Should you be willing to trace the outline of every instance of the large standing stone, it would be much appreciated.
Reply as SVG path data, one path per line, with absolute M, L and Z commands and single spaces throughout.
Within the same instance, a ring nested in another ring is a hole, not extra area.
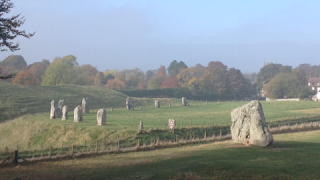
M 187 100 L 186 97 L 182 97 L 182 104 L 183 106 L 187 106 L 188 102 L 187 104 Z
M 82 122 L 83 120 L 82 113 L 82 109 L 80 105 L 78 106 L 74 109 L 74 122 Z
M 128 97 L 127 99 L 126 97 L 126 106 L 127 110 L 131 110 L 132 106 L 132 99 Z
M 106 114 L 106 110 L 104 109 L 99 109 L 97 113 L 97 125 L 100 126 L 107 124 L 106 123 L 107 115 Z
M 87 98 L 83 98 L 82 101 L 82 112 L 87 114 L 88 112 L 89 114 L 89 108 L 88 103 L 87 99 L 88 100 Z
M 58 104 L 55 110 L 55 114 L 56 118 L 61 118 L 62 114 L 62 108 L 64 105 L 64 100 L 59 100 Z
M 157 100 L 155 100 L 155 104 L 154 104 L 156 108 L 160 108 L 160 102 Z
M 68 108 L 65 104 L 62 108 L 62 120 L 68 120 Z
M 54 102 L 54 100 L 52 100 L 51 103 L 50 115 L 50 119 L 55 119 L 56 118 L 55 113 L 56 109 L 55 111 Z
M 262 106 L 259 101 L 251 101 L 251 102 L 241 107 L 234 109 L 231 113 L 231 120 L 232 122 L 230 127 L 231 131 L 232 137 L 233 142 L 238 143 L 251 144 L 264 147 L 273 144 L 273 137 L 268 128 L 265 121 L 265 117 L 263 111 Z

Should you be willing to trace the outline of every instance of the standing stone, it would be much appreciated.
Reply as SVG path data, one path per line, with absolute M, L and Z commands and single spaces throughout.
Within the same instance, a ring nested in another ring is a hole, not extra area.
M 110 111 L 113 111 L 113 107 L 112 108 L 111 106 Z
M 62 120 L 68 120 L 68 108 L 65 104 L 62 108 Z
M 61 118 L 62 116 L 62 108 L 64 105 L 64 100 L 59 100 L 58 104 L 55 110 L 55 114 L 56 118 Z
M 78 106 L 74 109 L 74 122 L 82 122 L 83 120 L 82 113 L 82 109 L 80 105 Z
M 127 99 L 126 97 L 126 106 L 127 110 L 131 110 L 132 106 L 132 99 L 128 97 Z
M 188 102 L 187 104 L 187 100 L 186 97 L 182 97 L 182 104 L 183 106 L 187 106 Z
M 97 113 L 97 125 L 100 126 L 105 125 L 106 123 L 107 117 L 106 110 L 104 109 L 99 109 Z
M 139 128 L 140 131 L 142 131 L 144 127 L 143 126 L 143 122 L 140 121 Z
M 87 98 L 83 98 L 82 101 L 82 113 L 87 113 L 85 114 L 89 113 L 89 108 L 87 100 L 89 100 Z
M 55 119 L 56 118 L 55 113 L 56 111 L 54 105 L 54 100 L 52 100 L 51 103 L 50 115 L 50 119 Z
M 251 144 L 264 147 L 270 145 L 272 145 L 273 141 L 273 137 L 265 121 L 265 117 L 263 111 L 262 106 L 260 102 L 255 100 L 247 104 L 242 106 L 235 109 L 231 112 L 231 120 L 232 122 L 230 128 L 233 142 L 238 143 Z
M 154 104 L 156 108 L 160 108 L 160 102 L 157 100 L 156 99 L 154 103 L 156 104 Z
M 169 108 L 171 108 L 171 104 L 169 104 Z

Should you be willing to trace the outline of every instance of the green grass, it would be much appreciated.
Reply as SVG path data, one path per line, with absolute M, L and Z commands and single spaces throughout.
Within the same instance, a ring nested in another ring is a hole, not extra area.
M 222 130 L 225 135 L 228 131 L 228 127 L 230 123 L 230 111 L 235 108 L 248 102 L 211 102 L 207 104 L 198 101 L 196 106 L 182 107 L 177 99 L 161 99 L 162 107 L 158 109 L 151 106 L 143 106 L 142 109 L 137 108 L 133 111 L 129 111 L 122 108 L 115 108 L 112 112 L 107 108 L 107 124 L 101 127 L 96 125 L 96 110 L 91 110 L 89 114 L 84 114 L 84 121 L 80 123 L 73 123 L 73 111 L 69 112 L 69 120 L 65 121 L 59 119 L 49 120 L 49 113 L 30 114 L 11 121 L 0 124 L 0 152 L 8 149 L 12 151 L 18 147 L 19 150 L 27 150 L 40 149 L 41 144 L 44 148 L 55 147 L 60 147 L 63 143 L 65 146 L 78 145 L 83 145 L 85 141 L 92 143 L 96 141 L 107 143 L 114 143 L 119 136 L 121 142 L 121 146 L 127 146 L 134 145 L 139 138 L 142 143 L 148 143 L 158 138 L 161 140 L 168 139 L 174 139 L 176 134 L 182 137 L 189 137 L 190 133 L 194 137 L 202 137 L 205 131 L 207 136 L 216 135 Z M 302 101 L 300 102 L 262 102 L 263 107 L 268 125 L 288 124 L 289 123 L 293 124 L 304 121 L 315 121 L 319 120 L 319 108 L 320 104 L 313 102 Z M 168 132 L 168 119 L 175 119 L 177 122 L 177 129 L 174 135 Z M 136 135 L 138 132 L 138 125 L 141 120 L 144 124 L 146 134 Z M 154 99 L 135 100 L 134 102 L 143 102 L 147 104 Z M 170 107 L 162 105 L 170 102 L 176 101 L 174 106 Z M 310 118 L 312 115 L 317 117 Z
M 239 144 L 234 144 L 230 141 L 206 144 L 163 149 L 151 151 L 136 152 L 121 154 L 110 154 L 63 161 L 43 162 L 29 163 L 15 167 L 0 169 L 1 178 L 8 179 L 21 178 L 25 180 L 32 179 L 109 179 L 115 180 L 120 179 L 196 179 L 253 179 L 257 180 L 261 179 L 318 179 L 320 176 L 320 160 L 320 131 L 305 132 L 276 135 L 274 136 L 275 142 L 273 146 L 265 148 L 255 147 L 253 146 L 249 147 Z

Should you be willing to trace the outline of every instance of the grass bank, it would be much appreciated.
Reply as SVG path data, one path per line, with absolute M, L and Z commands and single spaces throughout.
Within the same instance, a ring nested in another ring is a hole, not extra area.
M 234 144 L 230 141 L 206 144 L 163 149 L 152 151 L 134 152 L 126 154 L 110 154 L 81 159 L 73 159 L 65 161 L 45 162 L 32 163 L 10 168 L 0 168 L 1 178 L 8 179 L 20 178 L 25 180 L 32 179 L 128 179 L 171 179 L 175 180 L 184 179 L 268 179 L 318 179 L 320 176 L 319 168 L 320 150 L 320 131 L 311 131 L 297 133 L 274 135 L 275 142 L 272 147 L 262 148 L 253 146 L 249 147 L 239 144 Z

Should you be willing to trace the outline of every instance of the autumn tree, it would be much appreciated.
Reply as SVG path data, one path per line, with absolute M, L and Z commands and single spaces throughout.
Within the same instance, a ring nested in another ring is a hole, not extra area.
M 181 69 L 184 69 L 189 67 L 182 61 L 179 62 L 179 63 L 175 60 L 173 60 L 170 64 L 168 68 L 168 72 L 169 76 L 172 76 L 173 77 L 177 75 Z
M 148 85 L 148 89 L 156 89 L 161 87 L 163 82 L 166 81 L 167 77 L 166 70 L 165 66 L 160 66 L 160 68 L 158 70 L 157 74 L 156 74 L 149 80 Z
M 45 64 L 42 62 L 35 62 L 37 63 L 33 63 L 29 68 L 29 70 L 34 76 L 37 80 L 37 81 L 41 83 L 42 81 L 42 79 L 44 75 L 47 68 L 46 64 Z
M 125 83 L 118 78 L 114 78 L 116 79 L 110 79 L 108 80 L 106 85 L 105 86 L 106 88 L 120 91 L 125 89 L 126 88 Z
M 20 71 L 15 77 L 12 81 L 12 83 L 16 84 L 25 85 L 38 85 L 40 84 L 36 77 L 31 73 L 29 69 L 25 69 L 25 70 Z
M 99 80 L 97 79 L 102 80 L 99 72 L 96 68 L 89 64 L 84 65 L 80 66 L 81 72 L 81 73 L 77 75 L 82 77 L 78 77 L 83 80 L 80 82 L 84 83 L 80 85 L 88 85 L 90 86 L 95 85 L 99 85 L 102 83 L 97 81 Z
M 228 78 L 229 82 L 230 90 L 233 95 L 234 99 L 237 100 L 243 97 L 250 95 L 252 87 L 250 83 L 247 79 L 245 79 L 240 70 L 234 68 L 230 68 L 228 71 Z
M 222 63 L 219 61 L 211 61 L 206 68 L 205 73 L 203 79 L 204 84 L 204 88 L 206 91 L 210 91 L 215 94 L 217 94 L 221 96 L 226 94 L 228 91 L 229 86 L 228 77 L 227 66 L 226 66 Z
M 171 77 L 173 76 L 169 77 L 162 83 L 162 84 L 160 88 L 178 88 L 180 87 L 179 82 L 179 80 L 175 77 Z

